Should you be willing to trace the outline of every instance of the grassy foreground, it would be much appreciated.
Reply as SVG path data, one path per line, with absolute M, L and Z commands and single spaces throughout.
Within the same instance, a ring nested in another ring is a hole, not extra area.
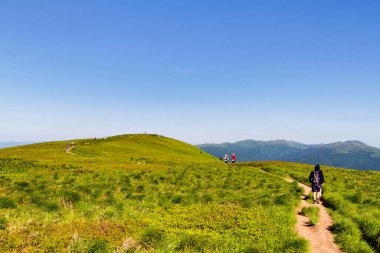
M 44 143 L 0 150 L 0 252 L 229 252 L 308 252 L 307 242 L 296 236 L 293 230 L 295 222 L 294 210 L 298 204 L 301 191 L 296 184 L 285 183 L 281 178 L 260 172 L 262 168 L 225 166 L 215 158 L 190 145 L 166 137 L 147 135 L 128 135 L 96 140 L 77 140 L 70 153 L 65 152 L 66 142 Z
M 336 240 L 345 252 L 355 252 L 359 253 L 366 252 L 380 252 L 380 172 L 343 169 L 321 166 L 327 183 L 323 187 L 323 198 L 331 213 L 334 221 L 332 231 L 336 236 Z M 313 166 L 294 163 L 274 162 L 255 162 L 244 164 L 270 172 L 278 175 L 291 177 L 299 181 L 309 185 L 308 178 L 310 171 L 313 170 Z

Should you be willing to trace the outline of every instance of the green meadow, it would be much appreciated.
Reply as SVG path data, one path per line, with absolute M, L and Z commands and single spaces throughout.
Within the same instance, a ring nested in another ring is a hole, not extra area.
M 257 168 L 250 167 L 226 166 L 217 159 L 190 145 L 165 137 L 154 135 L 127 135 L 101 139 L 76 140 L 69 154 L 65 152 L 66 142 L 44 143 L 0 150 L 0 246 L 2 252 L 207 252 L 306 252 L 308 244 L 293 232 L 295 222 L 294 209 L 298 204 L 301 191 L 295 184 L 285 183 L 279 178 L 262 172 Z
M 294 233 L 295 210 L 299 203 L 302 190 L 294 183 L 286 183 L 280 176 L 289 176 L 305 182 L 312 166 L 289 163 L 254 163 L 225 166 L 221 161 L 197 148 L 182 142 L 161 136 L 144 134 L 116 136 L 104 139 L 88 139 L 69 141 L 75 145 L 68 154 L 65 150 L 67 142 L 51 142 L 4 149 L 0 149 L 0 252 L 308 252 L 308 243 Z M 347 252 L 378 252 L 379 221 L 379 173 L 328 168 L 323 168 L 326 176 L 325 198 L 335 221 L 333 229 L 338 241 Z
M 336 236 L 336 241 L 345 252 L 380 252 L 380 172 L 345 169 L 321 166 L 327 183 L 323 187 L 323 196 L 326 206 L 328 207 L 334 221 L 334 225 L 331 229 Z M 313 166 L 294 163 L 272 162 L 253 162 L 244 164 L 255 168 L 259 168 L 268 172 L 285 177 L 290 177 L 309 185 L 308 179 L 309 173 L 313 170 Z

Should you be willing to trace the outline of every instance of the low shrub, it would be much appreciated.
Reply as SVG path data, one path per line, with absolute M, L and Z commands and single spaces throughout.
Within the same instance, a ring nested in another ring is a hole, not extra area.
M 213 198 L 211 194 L 206 194 L 202 196 L 202 202 L 205 203 L 212 202 L 213 200 Z
M 1 208 L 4 209 L 13 209 L 17 207 L 16 202 L 12 199 L 9 197 L 0 197 L 0 210 Z
M 58 203 L 54 202 L 47 201 L 45 202 L 41 205 L 41 207 L 42 209 L 48 212 L 54 212 L 59 210 L 60 209 L 60 205 Z
M 295 238 L 293 239 L 289 239 L 284 242 L 284 245 L 281 251 L 284 252 L 300 253 L 304 252 L 308 252 L 309 247 L 308 243 L 305 239 L 299 238 Z
M 182 195 L 174 195 L 171 200 L 173 202 L 171 203 L 177 204 L 182 203 L 184 199 Z
M 2 230 L 6 229 L 7 225 L 7 219 L 4 217 L 0 217 L 0 230 Z
M 29 187 L 29 183 L 24 181 L 20 181 L 22 182 L 15 182 L 15 184 L 18 190 L 24 190 L 24 189 Z
M 107 240 L 100 238 L 99 238 L 92 240 L 89 244 L 87 250 L 88 253 L 101 253 L 112 252 L 109 246 L 109 242 Z
M 279 195 L 281 196 L 277 196 L 274 201 L 275 204 L 278 205 L 286 205 L 289 197 L 288 197 L 284 195 Z
M 157 246 L 163 242 L 165 238 L 165 234 L 164 230 L 159 228 L 153 227 L 148 227 L 143 230 L 141 235 L 140 238 L 140 243 L 146 247 L 153 247 Z
M 81 198 L 80 194 L 79 193 L 75 191 L 74 191 L 67 190 L 63 191 L 63 196 L 66 202 L 67 201 L 73 203 L 74 203 L 78 202 Z
M 260 248 L 255 245 L 250 245 L 252 246 L 247 246 L 242 249 L 239 250 L 238 253 L 261 253 L 264 251 L 260 250 Z
M 141 193 L 144 191 L 144 185 L 138 185 L 136 188 L 136 192 Z
M 242 207 L 247 208 L 251 208 L 253 204 L 252 203 L 252 198 L 247 196 L 243 196 L 239 201 Z
M 188 251 L 186 250 L 197 252 L 203 252 L 206 247 L 207 249 L 207 245 L 208 243 L 207 239 L 202 236 L 201 236 L 194 234 L 186 234 L 182 235 L 180 240 L 176 248 L 175 249 L 179 251 Z

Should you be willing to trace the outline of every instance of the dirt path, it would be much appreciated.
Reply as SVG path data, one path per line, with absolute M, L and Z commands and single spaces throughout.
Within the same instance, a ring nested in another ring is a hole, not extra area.
M 71 144 L 68 148 L 67 146 L 65 152 L 66 150 L 66 153 L 73 155 L 77 155 L 73 153 L 72 154 L 71 150 L 77 147 L 75 145 L 71 146 Z
M 304 189 L 304 194 L 302 197 L 301 205 L 297 209 L 297 221 L 295 229 L 298 234 L 302 237 L 309 241 L 310 245 L 311 253 L 329 253 L 342 252 L 335 243 L 333 235 L 329 228 L 333 224 L 333 220 L 328 214 L 326 208 L 321 204 L 316 205 L 308 203 L 304 198 L 311 192 L 311 188 L 303 184 L 298 182 L 298 186 Z M 319 207 L 320 211 L 320 220 L 317 225 L 313 226 L 308 225 L 309 219 L 308 217 L 302 215 L 301 211 L 303 207 L 309 207 L 311 206 L 315 206 Z M 283 179 L 289 182 L 293 182 L 294 180 L 286 178 Z

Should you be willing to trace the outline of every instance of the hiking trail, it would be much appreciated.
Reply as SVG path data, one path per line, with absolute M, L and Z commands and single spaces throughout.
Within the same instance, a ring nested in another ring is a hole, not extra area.
M 66 147 L 65 152 L 72 155 L 77 155 L 73 153 L 72 154 L 71 150 L 77 147 L 76 145 L 72 143 L 73 144 L 67 144 Z
M 328 214 L 326 209 L 323 205 L 322 201 L 319 202 L 322 204 L 315 205 L 307 202 L 306 197 L 311 191 L 311 187 L 305 185 L 299 182 L 298 181 L 298 186 L 302 188 L 304 192 L 302 196 L 301 204 L 296 208 L 297 221 L 295 229 L 298 235 L 304 238 L 309 241 L 311 253 L 331 253 L 342 252 L 339 248 L 335 243 L 334 237 L 332 233 L 329 229 L 332 226 L 333 222 L 332 218 Z M 309 218 L 301 214 L 301 208 L 315 206 L 320 209 L 320 221 L 314 226 L 309 226 Z M 287 178 L 282 178 L 289 183 L 294 182 L 294 180 Z

